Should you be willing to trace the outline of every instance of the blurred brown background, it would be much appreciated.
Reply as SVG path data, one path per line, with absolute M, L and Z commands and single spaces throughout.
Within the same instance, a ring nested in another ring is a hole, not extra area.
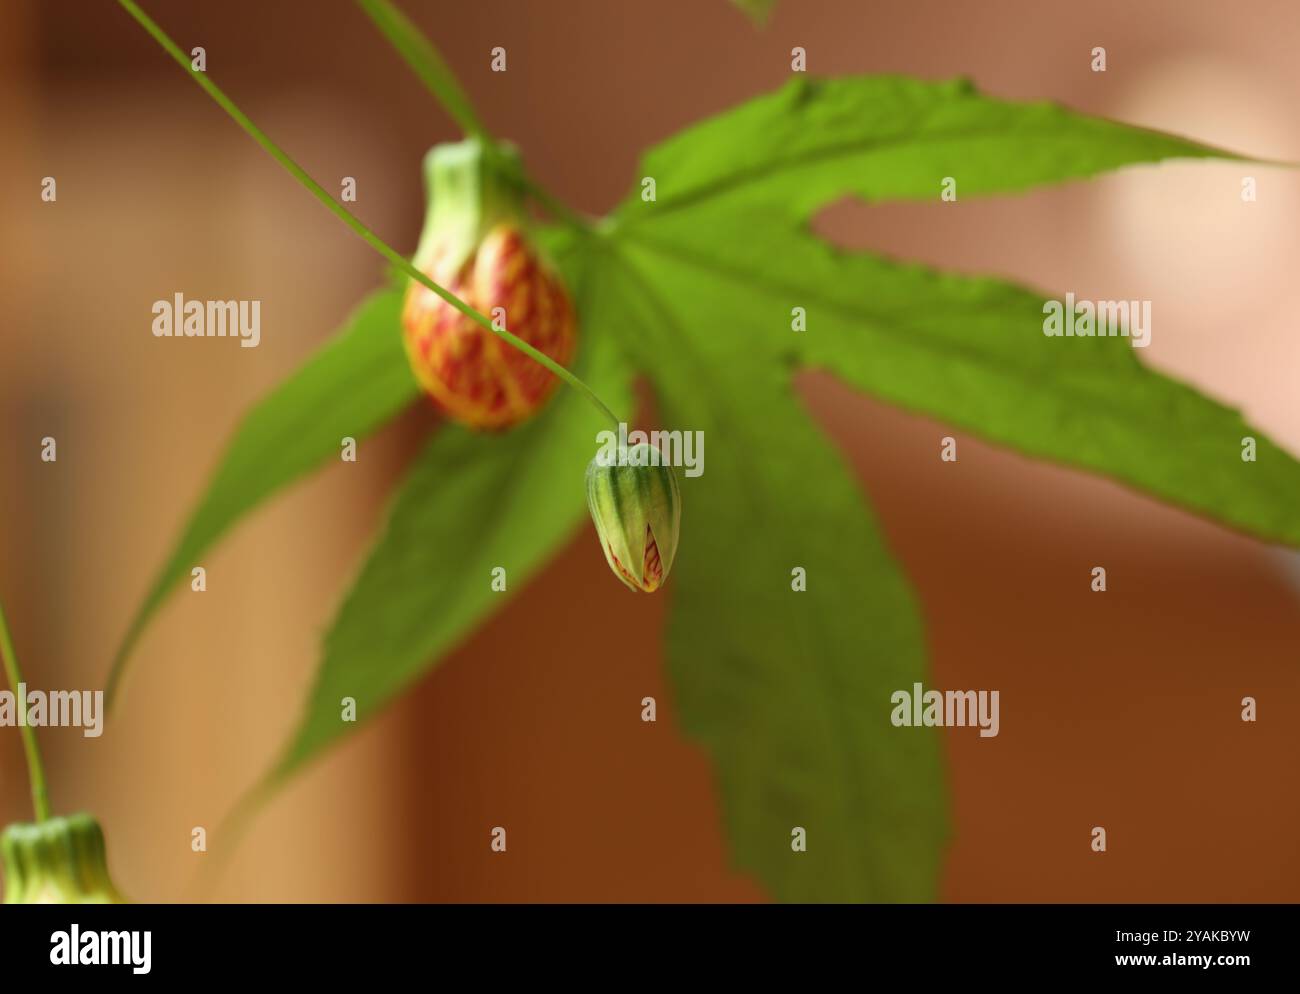
M 951 430 L 810 377 L 805 396 L 857 469 L 918 592 L 929 627 L 933 686 L 1002 689 L 1002 735 L 989 741 L 958 731 L 946 738 L 955 831 L 940 892 L 949 900 L 1300 900 L 1300 804 L 1293 769 L 1300 746 L 1300 569 L 1295 558 L 1101 481 L 962 438 L 959 464 L 940 464 L 937 439 Z M 382 273 L 380 261 L 284 174 L 112 3 L 10 1 L 0 6 L 3 357 L 0 372 L 0 583 L 31 685 L 99 687 L 124 626 L 241 411 L 308 356 Z M 708 763 L 676 732 L 656 634 L 617 660 L 591 650 L 619 627 L 661 619 L 665 602 L 627 598 L 584 531 L 549 570 L 407 698 L 298 778 L 256 822 L 216 892 L 222 900 L 762 900 L 761 888 L 730 869 Z M 541 182 L 582 210 L 605 211 L 628 189 L 639 150 L 689 122 L 781 84 L 800 44 L 814 73 L 904 72 L 937 79 L 963 73 L 997 96 L 1048 99 L 1269 158 L 1300 161 L 1298 9 L 1291 0 L 1229 2 L 779 2 L 772 23 L 758 32 L 725 0 L 406 3 L 402 4 L 446 51 L 492 128 L 518 141 Z M 418 409 L 363 448 L 357 466 L 329 468 L 257 513 L 208 559 L 209 592 L 174 596 L 144 639 L 118 716 L 99 740 L 62 728 L 43 735 L 56 807 L 102 817 L 119 886 L 140 901 L 198 897 L 190 828 L 214 829 L 239 794 L 264 770 L 299 717 L 321 633 L 376 525 L 386 492 L 435 419 Z M 1155 342 L 1141 358 L 1236 406 L 1293 452 L 1299 451 L 1300 176 L 1275 168 L 1179 163 L 1005 199 L 885 208 L 836 206 L 818 224 L 834 240 L 1085 297 L 1153 299 Z M 351 2 L 151 1 L 144 5 L 185 49 L 203 44 L 212 78 L 328 188 L 357 176 L 360 216 L 397 246 L 412 249 L 422 218 L 421 153 L 455 134 L 450 123 Z M 174 293 L 263 300 L 263 344 L 252 351 L 217 340 L 179 345 L 149 335 L 150 303 Z M 0 732 L 0 823 L 30 818 L 18 734 Z M 1088 594 L 1087 571 L 1106 564 L 1111 592 Z M 508 826 L 510 853 L 489 854 L 490 826 Z M 645 694 L 661 700 L 658 725 L 635 720 Z M 1110 852 L 1090 854 L 1088 830 L 1106 825 Z M 43 435 L 58 437 L 58 464 L 38 461 Z M 1240 202 L 1243 174 L 1258 177 L 1259 203 Z M 1240 722 L 1241 696 L 1259 699 L 1259 722 Z M 488 71 L 494 45 L 508 48 L 509 73 Z M 44 175 L 58 178 L 58 203 L 38 199 Z M 1107 47 L 1108 72 L 1088 70 L 1095 45 Z

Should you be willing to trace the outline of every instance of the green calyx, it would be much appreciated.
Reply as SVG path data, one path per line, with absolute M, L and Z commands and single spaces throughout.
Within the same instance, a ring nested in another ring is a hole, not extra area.
M 675 473 L 660 451 L 647 444 L 642 443 L 610 452 L 603 450 L 589 463 L 586 473 L 586 489 L 589 509 L 610 568 L 630 589 L 648 592 L 658 589 L 667 578 L 675 556 L 680 530 L 681 504 L 680 487 Z M 657 548 L 658 568 L 647 570 L 647 546 L 652 540 Z
M 520 180 L 523 174 L 521 161 L 513 146 L 472 137 L 460 142 L 435 145 L 425 156 L 424 170 L 428 208 L 414 263 L 423 272 L 436 254 L 440 265 L 458 270 L 493 227 L 506 222 L 521 229 L 526 227 L 525 195 Z
M 113 883 L 108 873 L 104 835 L 98 823 L 90 814 L 81 813 L 66 817 L 55 817 L 33 824 L 12 824 L 0 836 L 0 854 L 4 875 L 4 903 L 11 904 L 127 903 Z

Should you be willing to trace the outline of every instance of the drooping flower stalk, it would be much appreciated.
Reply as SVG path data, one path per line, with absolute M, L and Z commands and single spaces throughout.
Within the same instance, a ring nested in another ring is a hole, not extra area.
M 103 832 L 97 820 L 88 813 L 52 817 L 43 765 L 33 726 L 25 720 L 18 721 L 25 750 L 36 822 L 10 824 L 0 835 L 0 865 L 4 879 L 4 903 L 13 904 L 126 903 L 109 876 Z M 0 602 L 0 649 L 6 678 L 22 709 L 25 705 L 20 687 L 25 684 L 3 607 Z
M 477 138 L 490 145 L 497 144 L 475 110 L 467 94 L 432 39 L 421 32 L 412 21 L 388 0 L 356 0 L 360 7 L 372 20 L 442 107 L 462 129 L 468 138 Z M 546 190 L 520 166 L 507 177 L 555 219 L 580 232 L 589 233 L 597 230 L 597 226 Z
M 51 815 L 43 764 L 34 728 L 25 721 L 20 721 L 19 725 L 25 753 L 35 818 L 39 823 L 47 820 Z M 2 601 L 0 604 L 0 651 L 8 684 L 16 697 L 21 697 L 20 686 L 25 683 L 13 644 Z

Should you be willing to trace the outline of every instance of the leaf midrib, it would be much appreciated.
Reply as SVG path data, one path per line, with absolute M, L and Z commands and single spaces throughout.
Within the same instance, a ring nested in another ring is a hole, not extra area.
M 823 653 L 805 653 L 813 657 L 821 694 L 829 704 L 826 711 L 836 716 L 831 725 L 836 746 L 836 760 L 840 775 L 838 783 L 851 785 L 852 799 L 844 792 L 839 794 L 845 819 L 843 825 L 862 824 L 870 820 L 871 810 L 864 797 L 851 758 L 858 753 L 851 735 L 852 718 L 844 713 L 841 706 L 852 695 L 836 692 L 840 687 L 835 673 L 826 666 Z M 612 253 L 612 258 L 622 264 L 657 311 L 671 322 L 680 337 L 686 337 L 686 331 L 669 305 L 657 292 L 652 281 L 639 271 L 633 261 Z M 716 422 L 736 424 L 734 413 L 729 407 L 725 416 L 720 417 L 715 405 L 702 396 L 701 401 L 709 407 Z M 806 647 L 809 637 L 809 622 L 802 618 L 799 627 L 799 637 Z M 755 501 L 754 520 L 761 522 L 766 520 L 761 503 Z M 799 417 L 798 407 L 794 403 L 787 379 L 786 390 L 792 413 Z M 755 496 L 761 491 L 753 486 L 744 487 L 746 494 Z M 872 873 L 869 862 L 859 861 L 868 874 Z M 750 437 L 742 431 L 736 433 L 744 438 Z M 849 847 L 848 852 L 856 856 L 856 851 Z M 755 451 L 761 451 L 761 446 L 755 445 Z M 861 494 L 863 501 L 866 507 L 866 496 Z
M 1065 133 L 1068 138 L 1072 129 L 1063 124 L 1011 130 L 1004 128 L 978 127 L 922 134 L 900 132 L 882 138 L 860 139 L 829 145 L 786 157 L 777 161 L 736 171 L 718 180 L 698 186 L 672 199 L 656 202 L 653 213 L 638 215 L 624 215 L 623 227 L 635 227 L 650 223 L 657 218 L 708 199 L 724 197 L 746 186 L 769 181 L 786 172 L 792 172 L 836 158 L 863 154 L 907 144 L 922 146 L 950 141 L 989 138 L 1043 138 Z M 1234 154 L 1205 147 L 1205 152 L 1175 136 L 1146 129 L 1133 129 L 1136 133 L 1170 142 L 1182 142 L 1185 146 L 1185 154 L 1164 156 L 1159 159 L 1130 165 L 1149 165 L 1167 158 L 1199 158 L 1218 157 L 1240 159 Z M 1079 180 L 1109 169 L 1105 165 L 1073 176 Z M 1114 123 L 1100 118 L 1080 118 L 1078 122 L 1089 125 Z M 646 176 L 654 176 L 649 159 L 642 165 Z M 1062 113 L 1070 112 L 1053 104 L 1029 105 L 1052 107 Z M 1076 145 L 1081 139 L 1076 136 L 1071 139 Z
M 702 256 L 638 234 L 628 234 L 629 238 L 641 246 L 682 265 L 695 266 L 743 287 L 748 291 L 777 299 L 783 294 L 797 295 L 837 315 L 850 324 L 872 324 L 883 338 L 897 337 L 892 329 L 904 329 L 911 337 L 907 344 L 917 343 L 941 359 L 965 358 L 971 365 L 988 369 L 1005 379 L 1014 379 L 1027 385 L 1031 392 L 1040 392 L 1044 382 L 1061 383 L 1055 368 L 1014 364 L 1008 357 L 992 356 L 950 339 L 939 339 L 925 328 L 864 308 L 860 309 L 825 296 L 806 287 L 787 284 L 766 274 L 751 274 L 729 267 L 715 259 Z M 1101 406 L 1101 412 L 1120 420 L 1130 419 L 1134 408 L 1116 408 L 1111 397 L 1106 397 L 1110 403 Z M 1144 367 L 1134 359 L 1130 369 L 1099 367 L 1098 372 L 1107 375 L 1130 374 L 1134 368 L 1155 376 L 1162 375 Z M 1233 411 L 1224 405 L 1218 405 L 1222 410 Z M 1071 389 L 1071 395 L 1078 396 L 1078 390 Z

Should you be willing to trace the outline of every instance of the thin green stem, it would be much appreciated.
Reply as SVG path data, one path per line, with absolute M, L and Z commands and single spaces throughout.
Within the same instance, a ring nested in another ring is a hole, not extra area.
M 360 6 L 393 45 L 467 135 L 485 138 L 489 137 L 470 100 L 444 58 L 433 44 L 403 13 L 387 0 L 357 0 Z
M 388 0 L 356 0 L 442 106 L 461 126 L 466 133 L 482 138 L 491 144 L 491 138 L 473 108 L 472 103 L 434 43 Z M 556 219 L 578 230 L 591 231 L 593 223 L 550 194 L 525 173 L 519 172 L 513 178 L 522 189 Z
M 595 230 L 595 226 L 590 219 L 580 214 L 542 188 L 535 180 L 526 174 L 519 177 L 520 184 L 525 191 L 556 219 L 579 231 L 590 232 Z
M 34 729 L 26 723 L 25 716 L 19 715 L 20 731 L 26 756 L 34 811 L 37 822 L 48 820 L 51 814 L 43 765 Z M 0 603 L 0 651 L 7 680 L 15 696 L 19 698 L 17 704 L 19 708 L 26 707 L 19 687 L 25 683 L 16 655 L 2 603 Z
M 247 117 L 203 72 L 193 69 L 189 59 L 160 27 L 132 0 L 117 1 L 197 83 L 213 100 L 298 181 L 377 252 L 405 274 L 430 290 L 459 311 L 540 364 L 584 396 L 616 426 L 620 421 L 590 387 L 563 366 L 504 328 L 498 328 L 484 315 L 422 273 L 403 256 L 389 246 L 362 222 L 333 198 Z

